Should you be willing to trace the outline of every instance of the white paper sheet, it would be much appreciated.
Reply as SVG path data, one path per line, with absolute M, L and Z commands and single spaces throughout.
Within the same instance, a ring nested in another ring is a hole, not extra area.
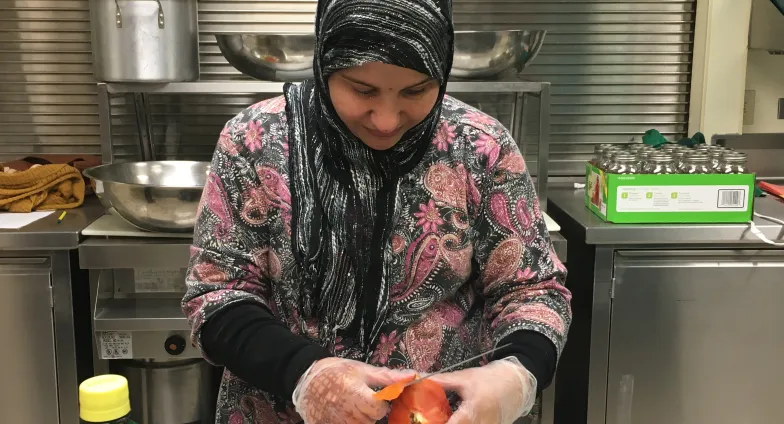
M 43 218 L 53 213 L 55 211 L 39 211 L 41 212 L 19 213 L 0 213 L 0 229 L 18 229 L 30 224 L 31 223 Z

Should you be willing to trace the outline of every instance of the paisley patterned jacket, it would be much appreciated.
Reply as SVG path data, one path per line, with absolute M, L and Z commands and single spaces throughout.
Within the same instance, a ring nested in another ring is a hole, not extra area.
M 555 254 L 541 214 L 532 181 L 518 147 L 505 128 L 493 118 L 453 98 L 445 97 L 439 129 L 421 163 L 401 182 L 396 201 L 397 216 L 392 237 L 386 241 L 385 261 L 393 278 L 387 324 L 370 352 L 360 352 L 345 333 L 330 340 L 318 340 L 319 317 L 307 315 L 301 303 L 299 274 L 291 248 L 291 198 L 289 189 L 288 134 L 284 97 L 277 97 L 251 106 L 229 121 L 220 135 L 199 211 L 192 249 L 183 308 L 191 324 L 194 344 L 199 345 L 201 326 L 220 309 L 234 303 L 252 301 L 264 305 L 294 332 L 325 346 L 332 354 L 394 368 L 410 368 L 427 373 L 471 357 L 518 330 L 534 330 L 551 339 L 560 355 L 571 319 L 570 294 L 562 284 L 566 270 Z M 288 401 L 261 392 L 228 372 L 224 374 L 218 405 L 217 422 L 234 424 L 299 422 Z

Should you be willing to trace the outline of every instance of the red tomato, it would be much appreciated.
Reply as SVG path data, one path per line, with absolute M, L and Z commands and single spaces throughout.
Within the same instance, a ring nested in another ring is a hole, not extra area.
M 388 424 L 445 424 L 448 420 L 452 413 L 445 391 L 438 383 L 425 379 L 404 389 L 400 396 L 391 403 L 391 411 L 388 418 Z

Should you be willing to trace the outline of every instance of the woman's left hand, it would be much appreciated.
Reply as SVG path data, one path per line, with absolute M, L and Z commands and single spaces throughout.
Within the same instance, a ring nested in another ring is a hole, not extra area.
M 535 401 L 536 393 L 536 378 L 514 357 L 509 357 L 504 359 L 491 362 L 485 366 L 436 375 L 429 378 L 433 381 L 439 383 L 446 391 L 455 391 L 462 399 L 461 405 L 446 424 L 513 424 L 515 420 L 529 413 Z

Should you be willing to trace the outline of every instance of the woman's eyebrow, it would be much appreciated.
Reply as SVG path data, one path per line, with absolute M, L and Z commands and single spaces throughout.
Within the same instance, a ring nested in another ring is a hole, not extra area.
M 427 83 L 433 80 L 434 79 L 430 77 L 426 77 L 425 79 L 417 83 L 404 88 L 404 90 L 409 89 L 415 88 Z
M 363 85 L 370 88 L 377 88 L 370 84 L 356 79 L 350 77 L 345 75 L 341 75 L 341 77 L 351 82 L 358 84 Z
M 370 84 L 362 81 L 345 75 L 341 75 L 341 77 L 353 83 L 365 86 L 369 88 L 378 88 Z M 427 83 L 434 79 L 430 77 L 427 77 L 421 81 L 409 86 L 404 88 L 404 90 L 415 88 Z

